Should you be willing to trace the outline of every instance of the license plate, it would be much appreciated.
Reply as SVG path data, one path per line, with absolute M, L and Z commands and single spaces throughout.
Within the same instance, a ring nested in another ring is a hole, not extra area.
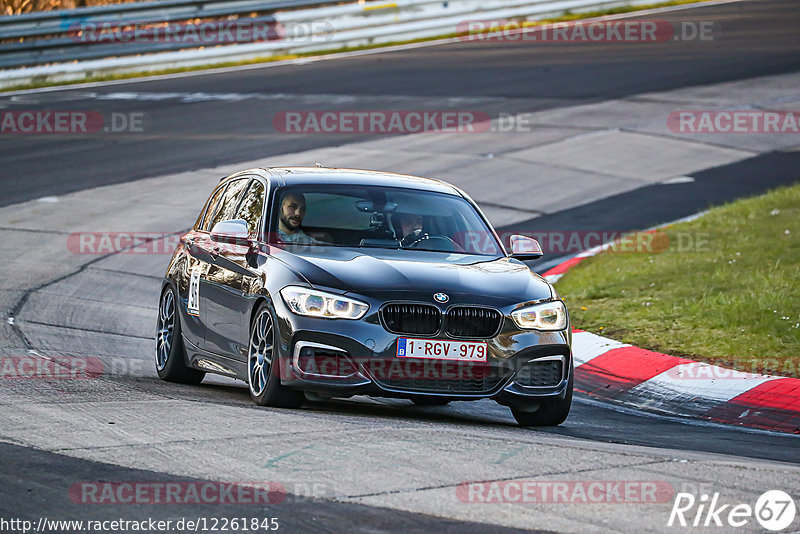
M 464 342 L 447 340 L 404 338 L 398 338 L 397 356 L 403 358 L 421 358 L 475 362 L 487 362 L 488 347 L 486 342 Z

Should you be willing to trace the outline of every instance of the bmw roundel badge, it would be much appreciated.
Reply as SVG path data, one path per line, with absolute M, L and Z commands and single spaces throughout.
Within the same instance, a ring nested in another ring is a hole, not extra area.
M 435 300 L 440 303 L 444 303 L 448 302 L 449 298 L 447 294 L 439 292 L 441 293 L 435 293 L 434 298 Z

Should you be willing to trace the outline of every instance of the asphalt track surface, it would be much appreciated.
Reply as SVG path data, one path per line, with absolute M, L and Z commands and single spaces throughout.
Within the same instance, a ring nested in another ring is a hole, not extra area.
M 155 507 L 146 504 L 138 505 L 120 504 L 113 506 L 99 506 L 88 515 L 66 497 L 74 480 L 122 480 L 147 483 L 157 480 L 164 483 L 205 482 L 134 469 L 123 469 L 118 466 L 72 458 L 4 443 L 0 443 L 0 454 L 5 459 L 0 474 L 0 495 L 4 516 L 11 516 L 36 523 L 43 513 L 58 514 L 62 518 L 108 521 L 123 518 L 151 518 L 157 521 L 221 517 L 241 517 L 244 513 L 253 518 L 250 511 L 245 512 L 241 504 L 217 505 L 188 504 L 181 506 L 179 512 L 169 506 Z M 470 522 L 450 520 L 383 508 L 340 503 L 290 494 L 281 497 L 274 506 L 259 506 L 258 518 L 277 518 L 280 531 L 299 532 L 348 532 L 365 533 L 399 531 L 421 533 L 437 530 L 448 532 L 463 532 L 467 534 L 530 532 L 530 530 L 521 530 Z
M 3 189 L 2 205 L 153 176 L 366 139 L 356 135 L 287 136 L 273 130 L 270 118 L 280 110 L 308 108 L 353 110 L 380 109 L 480 109 L 492 114 L 534 111 L 649 92 L 800 70 L 800 10 L 793 0 L 732 3 L 658 15 L 659 20 L 713 20 L 722 29 L 721 38 L 698 49 L 698 43 L 641 46 L 485 43 L 459 43 L 351 58 L 187 77 L 0 97 L 0 109 L 89 109 L 102 112 L 144 112 L 159 129 L 146 136 L 102 135 L 86 137 L 33 136 L 4 138 L 0 147 Z M 710 205 L 797 181 L 800 158 L 795 152 L 768 154 L 696 175 L 694 183 L 669 187 L 654 185 L 514 225 L 518 229 L 596 228 L 603 223 L 616 230 L 640 228 L 696 212 Z M 800 464 L 797 437 L 654 416 L 577 398 L 569 421 L 560 428 L 534 431 L 569 438 L 585 444 L 628 444 L 667 450 L 697 452 Z M 4 516 L 39 517 L 44 510 L 67 519 L 86 512 L 67 499 L 65 490 L 74 480 L 168 480 L 166 475 L 4 444 L 0 446 L 0 510 Z M 301 499 L 282 505 L 280 516 L 290 530 L 349 531 L 426 531 L 501 532 L 502 528 L 356 504 Z M 309 405 L 303 411 L 362 419 L 411 420 L 444 427 L 465 423 L 500 432 L 514 426 L 506 409 L 488 402 L 456 404 L 445 408 L 419 408 L 397 401 L 376 402 L 334 401 Z M 215 384 L 186 388 L 138 380 L 132 387 L 210 403 L 250 405 L 245 388 Z M 172 98 L 153 100 L 97 97 L 122 92 L 263 96 L 238 100 Z M 92 518 L 138 515 L 138 509 L 105 507 L 92 513 Z M 212 509 L 187 505 L 178 515 L 212 515 Z M 154 511 L 150 506 L 139 515 L 174 517 L 176 510 Z M 242 509 L 213 509 L 213 515 L 238 515 Z
M 273 129 L 272 118 L 280 111 L 304 109 L 343 110 L 480 110 L 489 114 L 530 112 L 651 92 L 795 71 L 800 67 L 800 10 L 793 0 L 739 2 L 660 14 L 654 18 L 675 23 L 713 21 L 715 40 L 654 43 L 595 43 L 465 42 L 317 62 L 160 80 L 144 80 L 121 84 L 1 97 L 0 106 L 10 110 L 90 110 L 100 112 L 144 113 L 145 121 L 155 127 L 145 135 L 12 136 L 2 139 L 2 205 L 109 184 L 320 147 L 337 145 L 368 138 L 365 134 L 286 135 Z M 119 93 L 175 94 L 163 100 L 119 99 Z M 241 100 L 227 98 L 206 100 L 199 94 L 244 96 Z M 115 94 L 114 100 L 101 99 Z

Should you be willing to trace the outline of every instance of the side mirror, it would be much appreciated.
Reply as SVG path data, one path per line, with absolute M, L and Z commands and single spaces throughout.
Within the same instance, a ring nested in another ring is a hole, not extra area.
M 543 255 L 541 247 L 537 240 L 529 237 L 518 235 L 510 235 L 511 257 L 524 261 L 540 259 Z
M 243 245 L 249 245 L 250 243 L 248 227 L 246 221 L 239 219 L 221 221 L 215 224 L 211 231 L 210 236 L 212 240 L 225 243 Z

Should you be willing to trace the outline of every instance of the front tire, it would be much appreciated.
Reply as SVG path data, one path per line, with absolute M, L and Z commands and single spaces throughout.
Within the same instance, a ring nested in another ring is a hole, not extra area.
M 512 414 L 519 425 L 523 427 L 544 426 L 558 426 L 566 420 L 570 411 L 573 394 L 574 378 L 574 368 L 570 368 L 570 376 L 567 387 L 567 392 L 564 399 L 558 398 L 546 401 L 541 403 L 536 411 L 530 412 L 511 407 Z
M 155 361 L 156 371 L 161 380 L 193 385 L 199 384 L 205 376 L 205 372 L 190 368 L 186 364 L 186 353 L 181 332 L 180 319 L 176 303 L 175 291 L 170 285 L 163 290 L 159 303 L 159 310 L 157 322 Z
M 306 399 L 302 392 L 284 387 L 280 382 L 280 359 L 275 348 L 276 334 L 275 322 L 269 307 L 266 303 L 261 303 L 252 319 L 248 355 L 248 384 L 251 397 L 257 405 L 288 408 L 299 408 Z

